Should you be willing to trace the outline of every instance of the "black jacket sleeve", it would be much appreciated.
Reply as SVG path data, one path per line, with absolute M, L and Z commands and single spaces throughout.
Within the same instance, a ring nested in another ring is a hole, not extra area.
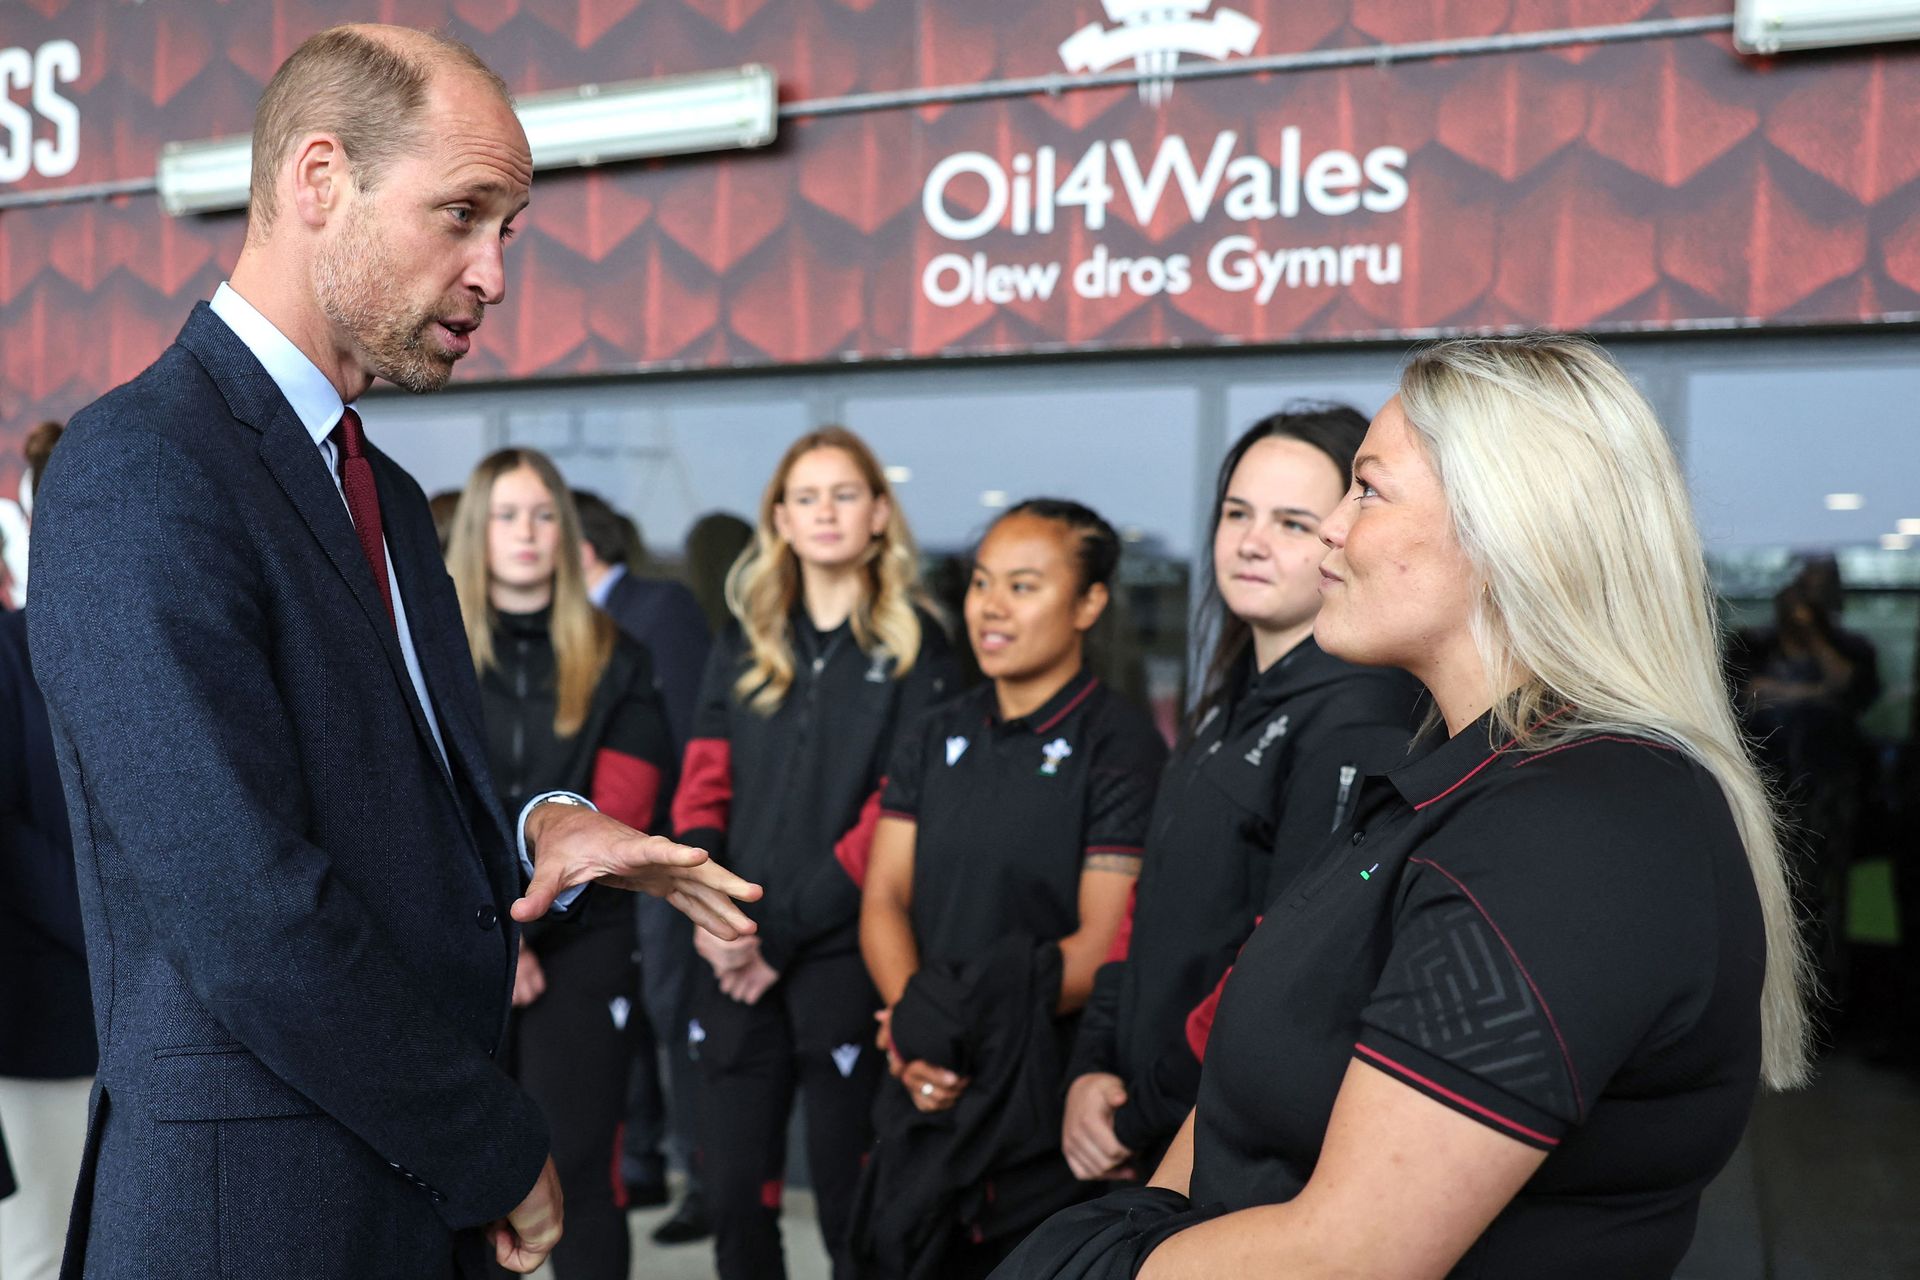
M 710 649 L 689 738 L 684 749 L 678 787 L 674 793 L 670 825 L 678 841 L 705 849 L 715 860 L 724 862 L 728 819 L 733 795 L 732 720 L 738 706 L 733 689 L 745 643 L 736 625 Z
M 74 862 L 65 813 L 43 803 L 44 797 L 59 795 L 43 703 L 29 668 L 23 617 L 13 614 L 0 617 L 0 916 L 16 921 L 82 959 L 86 958 Z
M 1128 1101 L 1114 1114 L 1115 1137 L 1134 1152 L 1159 1152 L 1172 1139 L 1198 1100 L 1201 1066 L 1182 1036 L 1181 1042 L 1127 1081 Z
M 1125 979 L 1127 960 L 1113 960 L 1103 965 L 1096 974 L 1093 989 L 1081 1013 L 1068 1072 L 1069 1082 L 1089 1073 L 1117 1073 L 1118 1055 L 1117 1030 L 1120 989 Z

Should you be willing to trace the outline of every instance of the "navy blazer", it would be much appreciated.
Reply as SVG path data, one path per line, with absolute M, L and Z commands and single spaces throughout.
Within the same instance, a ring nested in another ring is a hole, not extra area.
M 25 616 L 16 612 L 0 613 L 0 974 L 0 1076 L 43 1079 L 84 1077 L 94 1074 L 97 1057 L 72 845 L 46 710 L 30 670 Z
M 616 581 L 603 607 L 622 631 L 646 647 L 653 664 L 654 682 L 665 706 L 677 761 L 690 736 L 696 703 L 711 644 L 711 635 L 704 615 L 691 591 L 677 582 L 637 578 L 630 569 Z
M 375 582 L 320 450 L 251 351 L 202 303 L 155 365 L 75 416 L 45 475 L 31 547 L 33 661 L 49 710 L 73 828 L 102 1059 L 63 1276 L 353 1280 L 447 1276 L 478 1248 L 477 1226 L 505 1216 L 532 1187 L 549 1148 L 536 1106 L 495 1063 L 509 1007 L 518 934 L 506 912 L 520 885 L 509 830 L 488 781 L 475 680 L 456 602 L 420 487 L 382 452 L 370 450 L 391 557 L 452 769 L 442 765 Z

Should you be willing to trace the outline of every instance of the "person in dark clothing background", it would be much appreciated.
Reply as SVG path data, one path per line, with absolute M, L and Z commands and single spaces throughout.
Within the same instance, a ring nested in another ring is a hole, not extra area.
M 693 1030 L 701 1072 L 699 1132 L 722 1280 L 779 1280 L 785 1273 L 779 1226 L 789 1118 L 797 1090 L 804 1097 L 808 1167 L 836 1280 L 855 1275 L 846 1240 L 848 1214 L 862 1156 L 869 1146 L 871 1101 L 885 1070 L 870 1041 L 877 1001 L 857 950 L 860 895 L 886 762 L 896 733 L 948 692 L 955 667 L 945 633 L 923 605 L 915 546 L 879 462 L 861 439 L 844 428 L 829 427 L 805 435 L 786 451 L 763 494 L 754 545 L 733 568 L 726 591 L 736 622 L 718 642 L 709 661 L 673 813 L 678 839 L 708 849 L 722 866 L 759 876 L 767 891 L 755 916 L 759 933 L 734 944 L 695 938 L 705 964 L 697 966 Z
M 1013 507 L 995 523 L 977 549 L 965 606 L 969 640 L 990 682 L 932 712 L 902 738 L 891 766 L 861 914 L 861 950 L 885 1005 L 879 1036 L 894 1077 L 876 1109 L 877 1141 L 863 1184 L 860 1248 L 875 1275 L 961 1279 L 985 1274 L 1048 1210 L 1083 1196 L 1057 1146 L 1060 1098 L 1074 1025 L 1127 912 L 1166 747 L 1148 717 L 1085 670 L 1085 638 L 1105 610 L 1121 544 L 1108 522 L 1080 503 L 1038 498 Z M 1013 973 L 979 961 L 1015 947 Z M 1006 1112 L 1032 1107 L 1031 1122 L 1007 1127 Z
M 0 1122 L 12 1133 L 12 1157 L 19 1193 L 0 1205 L 0 1280 L 52 1280 L 60 1263 L 69 1207 L 81 1164 L 89 1094 L 98 1059 L 73 849 L 47 712 L 30 668 L 26 613 L 0 611 Z M 59 423 L 44 423 L 28 435 L 24 489 L 30 494 L 62 434 Z
M 732 512 L 714 511 L 701 515 L 689 529 L 685 541 L 686 579 L 714 635 L 723 631 L 734 621 L 727 600 L 726 585 L 733 567 L 755 541 L 754 526 Z
M 1847 994 L 1846 927 L 1848 877 L 1877 766 L 1871 744 L 1858 723 L 1880 694 L 1877 655 L 1869 639 L 1840 625 L 1843 598 L 1837 562 L 1829 555 L 1808 558 L 1774 601 L 1775 626 L 1736 634 L 1730 651 L 1750 735 L 1758 744 L 1762 762 L 1777 780 L 1797 838 L 1795 887 L 1802 920 L 1830 1003 L 1843 1006 Z
M 1403 762 L 1419 719 L 1420 687 L 1402 671 L 1354 666 L 1323 652 L 1311 636 L 1320 603 L 1320 524 L 1338 505 L 1367 420 L 1347 405 L 1300 405 L 1256 423 L 1230 450 L 1219 471 L 1213 515 L 1213 572 L 1194 633 L 1216 636 L 1201 695 L 1159 788 L 1130 927 L 1123 931 L 1119 957 L 1102 967 L 1078 1032 L 1063 1130 L 1063 1152 L 1080 1179 L 1143 1177 L 1153 1169 L 1198 1096 L 1200 1059 L 1186 1032 L 1188 1014 L 1207 997 L 1268 905 L 1345 820 L 1362 777 Z
M 588 597 L 626 633 L 647 648 L 678 753 L 683 750 L 690 733 L 701 679 L 711 645 L 711 634 L 699 605 L 689 588 L 675 581 L 641 576 L 634 554 L 631 522 L 590 490 L 573 491 L 581 526 L 581 555 Z
M 673 768 L 672 744 L 645 650 L 588 603 L 579 555 L 579 524 L 567 488 L 547 457 L 531 450 L 505 449 L 482 460 L 469 479 L 454 520 L 448 558 L 480 686 L 488 761 L 504 803 L 517 807 L 546 792 L 567 791 L 587 796 L 601 810 L 642 831 L 659 829 Z M 551 1259 L 560 1280 L 626 1280 L 630 1267 L 629 1237 L 613 1186 L 613 1163 L 631 1059 L 634 915 L 618 900 L 597 902 L 578 923 L 528 926 L 519 954 L 509 1066 L 547 1117 L 567 1212 L 567 1228 Z
M 629 1209 L 664 1203 L 668 1195 L 663 1147 L 669 1140 L 689 1179 L 681 1209 L 653 1233 L 658 1243 L 682 1243 L 708 1235 L 708 1216 L 695 1162 L 694 1074 L 686 1040 L 694 956 L 691 922 L 668 905 L 650 898 L 635 900 L 639 966 L 639 1018 L 634 1023 L 635 1052 L 619 1161 Z M 589 597 L 629 636 L 646 647 L 672 734 L 675 760 L 684 750 L 711 641 L 706 620 L 691 592 L 680 583 L 638 576 L 638 537 L 632 523 L 593 492 L 574 490 L 581 526 L 581 555 Z M 663 1050 L 668 1064 L 663 1082 L 660 1061 Z

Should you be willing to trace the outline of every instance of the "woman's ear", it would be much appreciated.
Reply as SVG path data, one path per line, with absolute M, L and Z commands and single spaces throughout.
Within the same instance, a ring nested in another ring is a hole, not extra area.
M 780 501 L 775 503 L 772 508 L 772 522 L 776 533 L 783 544 L 790 545 L 793 540 L 791 534 L 790 517 L 784 502 Z
M 1104 584 L 1096 583 L 1089 586 L 1075 602 L 1073 623 L 1076 630 L 1083 633 L 1089 631 L 1102 615 L 1110 600 L 1109 588 Z
M 870 521 L 870 536 L 877 539 L 884 533 L 891 518 L 891 504 L 888 498 L 884 495 L 876 497 Z

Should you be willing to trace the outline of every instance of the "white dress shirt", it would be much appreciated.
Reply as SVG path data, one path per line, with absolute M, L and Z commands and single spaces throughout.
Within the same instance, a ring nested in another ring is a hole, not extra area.
M 627 573 L 627 567 L 623 564 L 616 564 L 609 567 L 598 583 L 587 588 L 590 601 L 595 607 L 604 610 L 612 592 L 619 582 Z

